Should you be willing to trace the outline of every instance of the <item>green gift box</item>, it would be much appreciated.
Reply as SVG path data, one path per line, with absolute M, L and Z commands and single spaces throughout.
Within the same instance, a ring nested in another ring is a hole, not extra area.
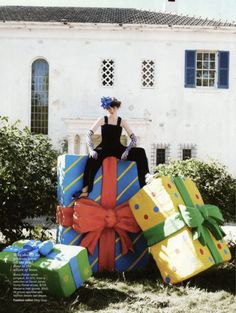
M 74 293 L 74 291 L 82 285 L 84 281 L 90 277 L 92 273 L 88 258 L 87 251 L 85 248 L 78 246 L 71 246 L 60 244 L 55 244 L 51 250 L 46 248 L 40 241 L 30 240 L 20 240 L 15 242 L 10 246 L 4 249 L 0 254 L 0 274 L 3 274 L 8 277 L 11 282 L 14 278 L 14 264 L 18 268 L 23 282 L 27 287 L 31 287 L 33 279 L 43 282 L 46 287 L 46 292 L 55 296 L 62 297 L 67 297 Z

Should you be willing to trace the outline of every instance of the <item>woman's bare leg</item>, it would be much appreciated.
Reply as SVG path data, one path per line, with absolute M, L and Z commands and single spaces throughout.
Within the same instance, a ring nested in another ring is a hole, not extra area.
M 88 195 L 88 186 L 84 186 L 86 187 L 83 187 L 82 192 L 79 197 L 79 198 L 83 197 L 87 197 Z

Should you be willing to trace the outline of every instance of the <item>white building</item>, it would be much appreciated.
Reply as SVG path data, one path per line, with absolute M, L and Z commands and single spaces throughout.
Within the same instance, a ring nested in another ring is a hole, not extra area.
M 69 153 L 86 153 L 85 134 L 95 120 L 104 113 L 100 105 L 100 97 L 105 96 L 114 96 L 122 101 L 121 116 L 127 120 L 139 140 L 139 144 L 145 148 L 152 167 L 161 162 L 168 161 L 168 157 L 180 159 L 191 156 L 206 160 L 210 157 L 217 159 L 228 167 L 229 171 L 236 177 L 236 149 L 235 145 L 236 133 L 236 25 L 234 24 L 134 9 L 96 8 L 30 7 L 1 7 L 0 8 L 0 92 L 1 96 L 0 115 L 7 115 L 13 120 L 19 119 L 34 131 L 48 133 L 56 147 L 66 138 L 69 142 Z
M 178 14 L 190 15 L 194 15 L 198 17 L 214 19 L 223 20 L 236 21 L 236 5 L 235 0 L 199 0 L 195 1 L 187 0 L 154 0 L 154 3 L 157 3 L 159 8 L 163 11 L 170 12 Z

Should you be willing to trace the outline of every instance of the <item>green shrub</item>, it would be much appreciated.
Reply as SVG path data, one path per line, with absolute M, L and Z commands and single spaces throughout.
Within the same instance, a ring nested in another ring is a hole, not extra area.
M 56 196 L 56 184 L 57 180 L 56 173 L 56 165 L 58 153 L 54 150 L 50 141 L 45 135 L 32 134 L 26 126 L 22 131 L 18 128 L 19 120 L 12 124 L 10 124 L 7 117 L 0 117 L 0 230 L 6 238 L 7 241 L 22 238 L 22 229 L 26 228 L 28 231 L 31 227 L 22 220 L 27 217 L 31 218 L 43 215 L 51 216 L 55 216 Z
M 178 160 L 171 160 L 169 164 L 161 164 L 157 166 L 155 172 L 157 176 L 165 175 L 170 176 L 174 176 L 189 177 L 195 182 L 201 193 L 205 203 L 217 205 L 220 209 L 223 215 L 226 220 L 234 220 L 235 210 L 235 202 L 236 188 L 235 179 L 227 172 L 226 167 L 221 164 L 217 161 L 213 160 L 206 162 L 196 159 L 189 159 L 184 161 Z

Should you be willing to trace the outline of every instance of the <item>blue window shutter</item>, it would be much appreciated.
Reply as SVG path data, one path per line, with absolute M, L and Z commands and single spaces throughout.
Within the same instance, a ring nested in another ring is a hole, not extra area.
M 196 86 L 195 72 L 196 70 L 196 51 L 194 50 L 185 50 L 185 87 L 191 88 L 195 88 Z
M 229 51 L 219 51 L 218 54 L 218 88 L 225 88 L 225 89 L 229 88 Z

